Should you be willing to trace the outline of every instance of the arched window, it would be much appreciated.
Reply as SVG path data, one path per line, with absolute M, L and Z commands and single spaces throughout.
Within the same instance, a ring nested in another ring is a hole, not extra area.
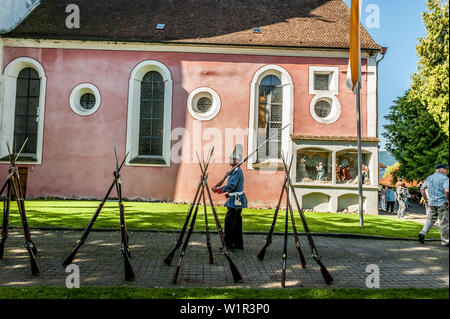
M 281 81 L 276 75 L 266 75 L 259 84 L 258 93 L 258 127 L 257 140 L 258 146 L 271 136 L 276 136 L 258 150 L 257 162 L 260 162 L 270 158 L 281 158 L 281 135 L 283 108 L 283 95 Z M 279 132 L 277 136 L 277 131 Z
M 0 146 L 0 161 L 9 161 L 8 152 L 5 141 L 8 141 L 11 147 L 16 143 L 16 150 L 19 150 L 26 138 L 29 139 L 18 160 L 22 164 L 41 164 L 42 160 L 43 140 L 45 106 L 46 84 L 46 77 L 44 69 L 38 61 L 32 58 L 26 57 L 20 57 L 9 62 L 5 68 L 3 75 L 3 91 L 4 93 L 3 102 L 0 106 L 0 136 L 4 139 Z
M 127 150 L 130 154 L 127 159 L 127 165 L 135 165 L 170 166 L 171 126 L 172 102 L 172 80 L 170 71 L 165 65 L 157 61 L 152 60 L 148 60 L 140 63 L 134 68 L 130 76 L 127 129 Z
M 161 74 L 155 71 L 149 71 L 144 77 L 141 84 L 140 117 L 139 140 L 139 156 L 162 156 L 164 113 L 164 82 Z
M 38 122 L 40 86 L 40 79 L 37 71 L 31 68 L 24 68 L 19 74 L 17 80 L 14 127 L 14 141 L 17 147 L 21 146 L 28 137 L 28 140 L 22 152 L 22 158 L 31 157 L 28 159 L 35 159 L 37 148 Z
M 249 137 L 248 152 L 251 153 L 269 137 L 272 139 L 262 147 L 248 159 L 247 169 L 282 169 L 281 153 L 289 157 L 291 152 L 291 142 L 290 133 L 292 133 L 292 125 L 286 129 L 282 130 L 287 124 L 292 123 L 293 114 L 294 92 L 294 87 L 292 79 L 288 72 L 280 66 L 274 65 L 266 65 L 258 70 L 253 77 L 251 84 L 250 99 Z

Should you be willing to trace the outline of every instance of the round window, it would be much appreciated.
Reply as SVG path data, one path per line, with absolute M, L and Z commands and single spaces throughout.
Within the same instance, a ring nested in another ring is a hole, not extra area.
M 197 105 L 197 111 L 200 113 L 206 113 L 211 109 L 212 105 L 212 101 L 210 98 L 206 97 L 202 97 L 198 100 Z
M 313 118 L 318 122 L 324 124 L 330 124 L 335 122 L 339 119 L 341 112 L 341 108 L 340 103 L 338 99 L 335 95 L 325 94 L 318 94 L 310 101 L 310 113 Z
M 218 113 L 220 109 L 220 100 L 219 96 L 215 91 L 210 88 L 206 87 L 201 87 L 192 91 L 188 96 L 187 105 L 189 113 L 196 119 L 202 121 L 210 120 L 214 118 Z
M 314 109 L 317 116 L 321 118 L 325 118 L 329 116 L 331 112 L 331 105 L 328 101 L 324 100 L 319 100 L 315 105 Z
M 95 96 L 91 93 L 86 93 L 82 95 L 80 99 L 80 105 L 83 109 L 88 110 L 92 109 L 95 106 L 96 100 Z
M 87 116 L 92 114 L 97 111 L 101 103 L 101 97 L 99 92 L 97 88 L 93 85 L 89 83 L 83 83 L 76 86 L 72 91 L 69 98 L 69 102 L 70 106 L 75 113 L 82 116 Z

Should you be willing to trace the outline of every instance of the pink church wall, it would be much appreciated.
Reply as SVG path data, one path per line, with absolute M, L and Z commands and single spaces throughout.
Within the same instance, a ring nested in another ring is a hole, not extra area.
M 145 60 L 156 60 L 166 65 L 170 70 L 173 82 L 173 100 L 172 129 L 183 126 L 192 134 L 194 120 L 187 111 L 186 104 L 188 95 L 193 89 L 203 86 L 212 88 L 219 94 L 221 101 L 221 111 L 212 121 L 201 122 L 202 131 L 208 128 L 217 128 L 223 133 L 226 127 L 247 129 L 249 124 L 250 84 L 255 73 L 266 64 L 275 64 L 289 71 L 294 83 L 294 113 L 293 134 L 356 136 L 355 97 L 345 85 L 347 59 L 337 58 L 315 58 L 186 53 L 49 49 L 18 48 L 4 47 L 4 65 L 19 57 L 31 57 L 40 62 L 46 71 L 47 81 L 42 165 L 34 165 L 28 176 L 27 197 L 103 197 L 113 178 L 114 161 L 113 146 L 117 143 L 119 158 L 125 154 L 127 125 L 128 87 L 130 74 L 136 65 Z M 123 196 L 130 198 L 140 197 L 160 200 L 191 201 L 199 179 L 200 172 L 196 163 L 173 164 L 169 167 L 143 167 L 125 166 L 122 170 Z M 327 125 L 316 122 L 309 113 L 309 105 L 313 96 L 308 93 L 308 69 L 310 65 L 319 66 L 339 66 L 339 98 L 342 109 L 340 118 L 333 124 Z M 275 206 L 278 199 L 283 173 L 263 174 L 257 171 L 249 170 L 243 165 L 245 177 L 245 190 L 251 206 Z M 100 108 L 91 116 L 83 117 L 74 113 L 69 105 L 69 96 L 74 86 L 87 82 L 92 83 L 99 89 L 102 100 Z M 221 161 L 210 165 L 209 184 L 214 185 L 230 167 Z M 363 136 L 366 136 L 366 77 L 363 72 L 362 97 L 362 121 Z M 0 181 L 6 176 L 8 165 L 0 163 Z M 212 194 L 218 205 L 224 202 L 223 196 Z M 226 150 L 215 150 L 227 158 Z M 247 138 L 243 146 L 247 154 Z

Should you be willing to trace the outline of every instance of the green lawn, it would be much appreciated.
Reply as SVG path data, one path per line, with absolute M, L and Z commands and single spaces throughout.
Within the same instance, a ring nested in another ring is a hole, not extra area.
M 418 289 L 414 288 L 408 289 L 311 289 L 307 288 L 299 289 L 228 289 L 206 288 L 150 288 L 116 287 L 107 288 L 103 287 L 94 287 L 74 289 L 69 289 L 61 287 L 40 287 L 18 288 L 13 287 L 9 288 L 0 288 L 0 299 L 449 299 L 449 288 L 433 289 Z
M 341 233 L 364 234 L 382 236 L 406 238 L 416 238 L 423 225 L 416 222 L 400 220 L 386 216 L 377 216 L 365 215 L 364 220 L 365 227 L 359 227 L 359 216 L 355 214 L 327 213 L 319 213 L 307 212 L 306 217 L 311 232 L 330 233 Z M 100 201 L 39 200 L 30 200 L 25 203 L 29 226 L 34 227 L 59 227 L 86 228 Z M 183 225 L 189 205 L 179 204 L 138 202 L 124 202 L 128 230 L 138 229 L 151 230 L 179 230 Z M 273 218 L 273 210 L 261 209 L 243 209 L 243 231 L 258 231 L 267 232 L 270 228 Z M 96 222 L 94 228 L 112 228 L 119 229 L 119 214 L 116 202 L 107 202 Z M 16 204 L 14 202 L 10 216 L 10 224 L 18 226 L 21 224 Z M 203 208 L 198 215 L 195 230 L 205 230 Z M 284 232 L 284 211 L 281 210 L 275 231 Z M 224 207 L 218 207 L 218 213 L 223 228 L 223 222 L 226 211 Z M 439 238 L 439 230 L 433 228 L 427 238 Z M 303 231 L 298 213 L 296 211 L 296 223 L 299 231 Z M 214 221 L 209 208 L 209 224 L 214 228 Z

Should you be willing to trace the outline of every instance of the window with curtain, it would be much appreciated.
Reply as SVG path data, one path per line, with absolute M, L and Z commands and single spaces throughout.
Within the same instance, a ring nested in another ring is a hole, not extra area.
M 14 143 L 15 141 L 17 152 L 27 138 L 29 139 L 23 150 L 21 158 L 36 159 L 39 112 L 40 79 L 37 71 L 31 68 L 25 68 L 19 73 L 17 81 L 15 113 L 14 126 Z
M 141 85 L 140 116 L 139 123 L 139 148 L 138 152 L 139 156 L 163 156 L 163 140 L 164 118 L 164 94 L 165 84 L 162 75 L 155 71 L 149 71 L 143 78 Z
M 257 159 L 257 163 L 272 158 L 276 159 L 281 158 L 281 135 L 282 121 L 283 95 L 281 81 L 276 75 L 266 75 L 261 81 L 259 85 L 258 100 L 258 129 L 257 144 L 259 145 L 271 136 L 275 136 L 271 140 L 258 150 Z M 278 130 L 278 136 L 276 133 Z

